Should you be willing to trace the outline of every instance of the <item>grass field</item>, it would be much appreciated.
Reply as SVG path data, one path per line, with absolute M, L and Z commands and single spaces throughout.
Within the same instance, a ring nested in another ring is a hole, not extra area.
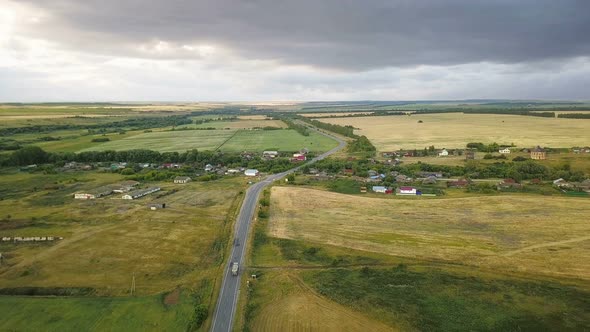
M 582 119 L 564 119 L 506 115 L 471 114 L 453 113 L 451 114 L 431 114 L 407 116 L 388 116 L 345 118 L 327 118 L 320 120 L 325 122 L 342 125 L 351 125 L 360 130 L 354 131 L 358 134 L 367 136 L 380 151 L 415 148 L 420 149 L 433 145 L 438 148 L 464 148 L 468 142 L 475 142 L 507 144 L 513 143 L 520 147 L 533 147 L 537 145 L 555 147 L 586 146 L 590 140 L 590 121 Z M 424 123 L 417 123 L 420 119 Z
M 325 298 L 316 293 L 301 280 L 298 274 L 281 271 L 268 271 L 257 281 L 252 281 L 252 288 L 256 294 L 252 294 L 253 301 L 249 302 L 251 312 L 254 308 L 259 310 L 249 323 L 248 328 L 253 331 L 356 331 L 360 332 L 367 331 L 383 332 L 392 330 L 390 326 L 384 324 L 347 307 Z
M 9 331 L 69 331 L 73 330 L 86 331 L 175 331 L 186 330 L 192 313 L 193 307 L 189 294 L 185 291 L 181 295 L 179 303 L 172 306 L 167 306 L 162 302 L 163 296 L 146 296 L 130 298 L 49 298 L 0 297 L 0 310 L 2 314 L 0 321 L 0 330 Z
M 272 150 L 287 151 L 296 151 L 306 147 L 313 151 L 326 151 L 336 146 L 336 141 L 313 132 L 308 136 L 303 136 L 293 130 L 284 129 L 283 130 L 185 130 L 145 133 L 124 138 L 120 140 L 101 144 L 82 150 L 83 151 L 126 150 L 140 148 L 146 148 L 161 151 L 184 151 L 192 149 L 205 150 L 214 150 L 218 148 L 222 151 L 231 152 Z
M 273 187 L 269 234 L 275 237 L 302 240 L 388 254 L 395 256 L 458 262 L 465 264 L 561 277 L 590 280 L 590 254 L 590 226 L 586 221 L 590 206 L 585 198 L 544 197 L 542 205 L 538 203 L 539 198 L 534 196 L 496 196 L 430 200 L 388 200 L 359 197 L 303 188 Z
M 200 302 L 211 312 L 214 286 L 223 260 L 235 211 L 244 188 L 243 180 L 235 178 L 208 182 L 194 182 L 180 186 L 167 182 L 149 184 L 162 186 L 162 191 L 134 201 L 121 200 L 118 193 L 102 199 L 86 201 L 74 200 L 72 194 L 123 180 L 119 174 L 88 172 L 49 174 L 30 174 L 3 170 L 0 183 L 0 236 L 45 236 L 64 237 L 52 243 L 0 243 L 0 251 L 4 258 L 0 267 L 0 292 L 15 294 L 11 289 L 28 288 L 51 294 L 62 289 L 75 291 L 84 289 L 83 298 L 59 297 L 50 299 L 27 297 L 0 297 L 0 309 L 4 313 L 16 312 L 10 320 L 0 320 L 0 330 L 36 330 L 36 324 L 47 324 L 42 330 L 62 330 L 65 326 L 88 330 L 185 330 L 194 313 L 195 303 L 193 293 L 200 292 Z M 178 288 L 184 289 L 179 304 L 171 306 L 162 304 L 164 294 Z M 165 202 L 166 209 L 152 211 L 147 208 L 149 202 Z M 133 275 L 136 283 L 134 297 L 129 297 Z M 29 324 L 25 317 L 35 316 L 35 322 Z
M 4 177 L 0 191 L 4 198 L 0 203 L 3 219 L 0 223 L 3 236 L 61 236 L 65 238 L 53 244 L 21 245 L 1 244 L 0 248 L 6 259 L 0 269 L 0 287 L 93 287 L 97 295 L 128 295 L 132 273 L 137 275 L 137 294 L 155 294 L 179 285 L 193 285 L 201 279 L 215 277 L 216 267 L 220 262 L 221 240 L 228 225 L 226 217 L 241 187 L 241 181 L 234 179 L 212 182 L 193 182 L 180 188 L 168 183 L 159 184 L 165 189 L 182 189 L 159 200 L 156 194 L 137 200 L 129 201 L 121 200 L 119 194 L 92 201 L 79 201 L 72 198 L 72 193 L 120 180 L 117 175 L 93 173 L 79 174 L 37 175 L 19 174 Z M 149 201 L 163 201 L 168 204 L 165 210 L 151 211 L 145 206 Z M 42 189 L 48 184 L 53 186 L 56 181 L 63 188 L 52 190 Z

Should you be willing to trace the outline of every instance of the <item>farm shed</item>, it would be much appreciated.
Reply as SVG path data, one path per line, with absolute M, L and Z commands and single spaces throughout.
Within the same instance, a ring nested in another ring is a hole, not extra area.
M 161 188 L 159 187 L 149 187 L 151 188 L 137 190 L 130 193 L 122 196 L 122 199 L 136 199 L 144 196 L 161 190 Z
M 176 178 L 175 176 L 174 183 L 177 184 L 185 184 L 191 181 L 191 178 L 187 176 L 177 176 Z
M 500 149 L 498 152 L 502 154 L 510 154 L 511 152 L 511 150 L 507 148 L 503 149 Z
M 84 192 L 75 193 L 74 196 L 75 199 L 94 199 L 109 195 L 113 193 L 113 186 L 103 186 L 98 188 Z
M 247 176 L 257 176 L 259 175 L 259 171 L 255 169 L 247 169 L 246 171 L 245 169 L 244 175 Z
M 163 209 L 166 208 L 166 204 L 164 203 L 150 203 L 152 204 L 148 204 L 148 206 L 150 209 L 151 210 Z

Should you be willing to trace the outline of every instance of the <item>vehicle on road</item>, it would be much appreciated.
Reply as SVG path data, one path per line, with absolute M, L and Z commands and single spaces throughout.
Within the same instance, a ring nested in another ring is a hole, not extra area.
M 232 265 L 231 269 L 232 275 L 237 276 L 238 274 L 239 269 L 239 265 L 238 262 L 233 262 Z

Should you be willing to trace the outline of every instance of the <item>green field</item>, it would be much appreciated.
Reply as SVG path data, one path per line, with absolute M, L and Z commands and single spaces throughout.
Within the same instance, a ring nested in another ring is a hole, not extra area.
M 157 150 L 162 152 L 173 151 L 184 151 L 192 149 L 205 150 L 214 150 L 218 148 L 222 151 L 231 152 L 272 150 L 287 151 L 296 151 L 305 147 L 313 151 L 326 151 L 336 146 L 336 141 L 313 132 L 308 136 L 303 136 L 293 130 L 284 129 L 280 130 L 185 130 L 145 133 L 124 138 L 114 142 L 106 142 L 80 151 L 128 150 L 142 148 Z
M 7 331 L 131 331 L 181 331 L 186 330 L 191 318 L 193 307 L 189 294 L 185 291 L 181 295 L 179 303 L 171 306 L 165 306 L 162 295 L 121 298 L 33 298 L 0 296 L 0 311 L 2 315 L 0 322 L 0 330 Z

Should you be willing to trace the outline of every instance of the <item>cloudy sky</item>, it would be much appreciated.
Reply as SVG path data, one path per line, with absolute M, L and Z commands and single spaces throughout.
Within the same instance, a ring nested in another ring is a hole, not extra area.
M 207 0 L 0 0 L 0 101 L 252 101 L 461 99 L 486 98 L 590 100 L 590 0 L 309 0 Z

